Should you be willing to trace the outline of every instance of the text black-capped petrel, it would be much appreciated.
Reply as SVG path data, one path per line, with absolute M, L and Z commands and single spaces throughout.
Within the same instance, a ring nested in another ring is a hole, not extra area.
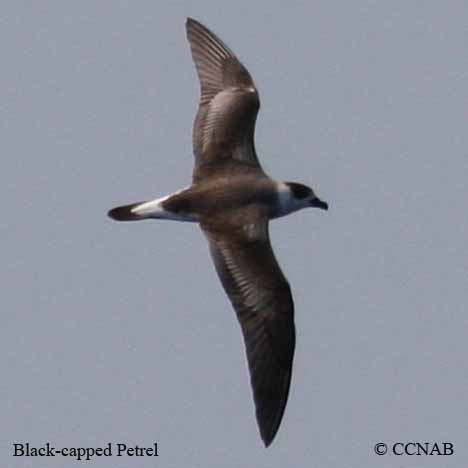
M 111 209 L 108 216 L 119 221 L 130 221 L 148 219 L 167 219 L 198 222 L 208 240 L 212 258 L 223 286 L 236 312 L 244 337 L 259 430 L 266 447 L 270 445 L 277 432 L 285 409 L 290 384 L 295 343 L 294 308 L 290 287 L 277 262 L 270 244 L 268 226 L 270 220 L 307 207 L 328 209 L 327 203 L 319 199 L 311 188 L 295 182 L 278 182 L 266 175 L 258 160 L 254 145 L 254 127 L 260 104 L 258 92 L 249 73 L 233 53 L 219 38 L 198 22 L 190 18 L 186 22 L 187 35 L 201 86 L 201 97 L 193 131 L 193 150 L 195 157 L 192 185 L 175 193 L 152 201 L 136 203 Z

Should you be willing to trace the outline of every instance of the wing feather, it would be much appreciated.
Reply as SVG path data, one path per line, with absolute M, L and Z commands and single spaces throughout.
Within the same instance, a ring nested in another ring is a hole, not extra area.
M 267 226 L 259 226 L 256 237 L 247 237 L 244 230 L 240 229 L 233 234 L 233 229 L 224 230 L 218 226 L 212 226 L 202 223 L 202 227 L 209 241 L 210 250 L 218 275 L 235 310 L 243 333 L 249 367 L 259 429 L 266 447 L 270 444 L 277 433 L 285 408 L 289 391 L 295 345 L 294 308 L 290 287 L 275 258 L 269 239 Z
M 203 176 L 203 170 L 208 164 L 211 174 L 213 165 L 219 165 L 221 170 L 224 163 L 234 160 L 241 164 L 251 166 L 256 169 L 261 169 L 254 149 L 254 135 L 255 123 L 260 103 L 257 90 L 249 73 L 229 48 L 214 34 L 198 22 L 190 18 L 186 22 L 187 35 L 201 86 L 201 96 L 193 131 L 193 145 L 195 157 L 194 180 L 196 181 Z M 232 173 L 232 163 L 229 169 Z

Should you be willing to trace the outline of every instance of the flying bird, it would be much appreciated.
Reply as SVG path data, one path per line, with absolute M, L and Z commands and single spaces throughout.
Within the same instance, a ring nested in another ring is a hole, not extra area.
M 198 223 L 207 238 L 212 259 L 219 277 L 236 313 L 244 339 L 259 430 L 265 446 L 269 446 L 277 433 L 285 409 L 290 385 L 295 344 L 294 306 L 289 283 L 282 272 L 271 247 L 268 227 L 269 221 L 307 207 L 313 207 L 327 210 L 328 206 L 308 186 L 295 182 L 283 182 L 272 179 L 263 170 L 256 154 L 254 143 L 255 124 L 260 105 L 259 94 L 251 76 L 233 52 L 212 32 L 196 20 L 188 18 L 186 22 L 186 32 L 201 87 L 201 95 L 193 129 L 193 151 L 195 159 L 191 186 L 155 200 L 116 207 L 107 214 L 116 221 L 132 221 L 148 219 L 166 219 Z

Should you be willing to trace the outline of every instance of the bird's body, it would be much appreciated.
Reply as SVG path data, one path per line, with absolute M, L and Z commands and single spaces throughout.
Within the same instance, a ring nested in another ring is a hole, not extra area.
M 242 175 L 244 176 L 220 178 L 191 186 L 177 191 L 172 194 L 147 202 L 136 203 L 118 208 L 112 213 L 114 218 L 128 216 L 128 220 L 137 220 L 150 218 L 194 222 L 202 222 L 222 214 L 223 218 L 237 217 L 236 214 L 248 207 L 255 206 L 267 220 L 280 217 L 302 208 L 302 203 L 298 203 L 286 183 L 277 182 L 266 176 L 260 178 L 255 175 Z M 119 209 L 121 214 L 116 213 Z
M 195 161 L 192 185 L 162 198 L 118 207 L 109 212 L 109 216 L 118 221 L 130 221 L 146 219 L 168 219 L 199 223 L 208 240 L 212 258 L 224 288 L 236 312 L 244 336 L 259 427 L 265 445 L 270 445 L 277 431 L 286 405 L 290 382 L 295 344 L 294 309 L 290 287 L 274 256 L 269 239 L 268 224 L 270 220 L 307 207 L 329 208 L 309 187 L 298 183 L 275 181 L 265 174 L 257 158 L 253 140 L 255 123 L 260 103 L 257 90 L 249 73 L 232 52 L 220 39 L 195 20 L 187 19 L 187 34 L 201 85 L 201 99 L 194 125 L 193 142 Z

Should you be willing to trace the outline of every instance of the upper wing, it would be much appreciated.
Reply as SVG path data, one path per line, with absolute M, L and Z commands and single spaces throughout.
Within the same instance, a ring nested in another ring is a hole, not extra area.
M 186 24 L 187 36 L 201 85 L 201 97 L 193 131 L 193 144 L 195 159 L 194 180 L 202 176 L 199 172 L 204 164 L 211 166 L 234 160 L 260 169 L 254 146 L 254 127 L 260 104 L 258 94 L 250 74 L 233 53 L 221 40 L 200 23 L 188 17 Z
M 237 314 L 244 337 L 256 410 L 256 417 L 262 438 L 266 446 L 271 443 L 279 427 L 286 405 L 291 378 L 293 357 L 295 347 L 294 308 L 289 285 L 276 260 L 269 241 L 267 220 L 253 224 L 241 226 L 234 230 L 232 226 L 227 229 L 217 225 L 208 225 L 202 222 L 202 227 L 209 241 L 211 254 L 218 274 L 225 290 Z

